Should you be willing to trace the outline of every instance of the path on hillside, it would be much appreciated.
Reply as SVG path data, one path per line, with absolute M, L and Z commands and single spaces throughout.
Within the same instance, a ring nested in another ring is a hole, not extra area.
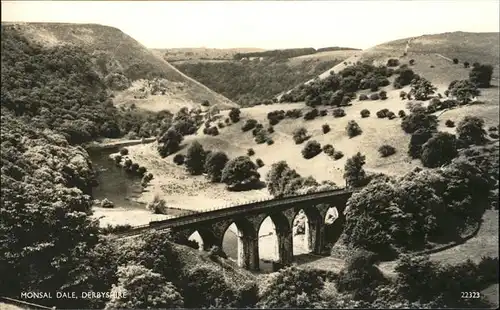
M 163 62 L 173 70 L 189 81 L 196 85 L 201 87 L 210 93 L 214 94 L 215 97 L 219 97 L 220 99 L 226 103 L 235 107 L 239 106 L 238 105 L 226 97 L 216 92 L 204 85 L 198 81 L 190 77 L 183 73 L 168 62 L 160 55 L 158 55 L 157 51 L 152 50 L 151 52 L 155 57 L 159 59 Z
M 448 61 L 453 62 L 453 60 L 441 54 L 437 53 L 435 53 L 435 55 L 444 59 Z

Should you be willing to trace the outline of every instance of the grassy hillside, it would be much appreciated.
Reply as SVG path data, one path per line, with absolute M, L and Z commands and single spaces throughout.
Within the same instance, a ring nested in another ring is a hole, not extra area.
M 197 106 L 204 100 L 208 100 L 212 104 L 217 105 L 221 108 L 236 106 L 231 101 L 181 73 L 163 59 L 159 57 L 135 40 L 116 28 L 93 24 L 40 23 L 2 23 L 2 27 L 12 27 L 23 33 L 29 40 L 46 46 L 75 45 L 90 53 L 97 69 L 103 78 L 110 73 L 123 73 L 133 84 L 131 89 L 116 92 L 114 101 L 117 105 L 133 103 L 137 106 L 145 109 L 154 110 L 168 109 L 174 111 L 183 106 Z M 137 84 L 144 84 L 144 80 L 150 80 L 155 78 L 166 79 L 166 93 L 162 95 L 156 95 L 146 94 L 143 99 L 135 99 Z
M 397 58 L 403 63 L 408 63 L 410 59 L 415 59 L 414 71 L 436 84 L 444 84 L 448 85 L 452 80 L 465 78 L 468 71 L 463 68 L 463 62 L 473 63 L 478 62 L 485 63 L 493 65 L 495 69 L 493 77 L 498 79 L 498 67 L 500 63 L 500 57 L 498 53 L 500 46 L 499 33 L 479 33 L 454 32 L 450 33 L 436 34 L 403 39 L 387 42 L 365 50 L 360 54 L 353 56 L 346 60 L 347 64 L 359 61 L 372 61 L 376 63 L 385 65 L 390 58 Z M 324 72 L 319 78 L 327 77 L 331 69 L 337 72 L 345 68 L 346 64 L 342 63 Z M 451 60 L 456 57 L 459 61 L 459 65 L 453 65 Z
M 239 123 L 219 129 L 220 134 L 214 137 L 203 134 L 201 128 L 197 135 L 187 136 L 183 143 L 182 154 L 191 141 L 197 140 L 207 149 L 225 151 L 231 157 L 246 155 L 247 148 L 253 148 L 256 152 L 252 160 L 259 158 L 266 164 L 258 170 L 263 179 L 272 164 L 280 160 L 284 160 L 301 175 L 311 175 L 319 180 L 331 180 L 340 185 L 344 185 L 343 172 L 346 159 L 359 151 L 366 156 L 365 171 L 401 175 L 421 164 L 419 160 L 411 160 L 407 153 L 410 136 L 401 129 L 401 117 L 390 120 L 386 118 L 380 119 L 374 113 L 385 108 L 397 114 L 401 109 L 408 114 L 407 101 L 399 98 L 399 91 L 409 91 L 409 85 L 399 90 L 390 85 L 379 89 L 387 91 L 387 100 L 365 101 L 353 100 L 351 106 L 343 107 L 347 116 L 339 118 L 332 117 L 332 107 L 321 106 L 317 109 L 326 109 L 328 114 L 309 121 L 300 118 L 295 120 L 285 119 L 274 127 L 275 132 L 269 135 L 275 141 L 273 145 L 255 143 L 251 132 L 242 132 L 241 127 L 246 119 L 255 119 L 268 127 L 267 113 L 276 110 L 302 109 L 306 111 L 311 110 L 302 103 L 257 106 L 242 109 L 242 119 Z M 157 153 L 155 144 L 130 147 L 132 157 L 136 157 L 140 164 L 157 171 L 152 173 L 159 176 L 152 181 L 153 189 L 148 193 L 144 193 L 142 200 L 148 201 L 156 191 L 163 193 L 168 203 L 177 207 L 202 209 L 269 196 L 266 189 L 239 193 L 227 192 L 222 184 L 210 184 L 203 176 L 195 177 L 188 176 L 183 167 L 175 165 L 172 161 L 174 154 L 162 160 Z M 455 65 L 449 61 L 437 56 L 422 54 L 411 54 L 411 45 L 407 57 L 399 59 L 401 64 L 407 64 L 410 59 L 416 59 L 415 64 L 411 68 L 418 74 L 428 79 L 439 88 L 442 94 L 452 80 L 467 78 L 469 70 L 461 64 Z M 454 133 L 455 129 L 444 126 L 447 119 L 458 123 L 465 115 L 473 115 L 485 119 L 485 128 L 498 125 L 499 105 L 498 88 L 492 87 L 487 89 L 481 89 L 481 95 L 478 99 L 486 103 L 479 105 L 466 106 L 441 112 L 436 112 L 439 122 L 438 130 Z M 304 159 L 301 152 L 305 144 L 296 145 L 292 138 L 292 132 L 299 127 L 305 127 L 311 136 L 310 140 L 317 140 L 321 145 L 332 144 L 335 149 L 344 153 L 344 158 L 335 160 L 322 153 L 310 159 Z M 388 44 L 384 44 L 358 54 L 350 60 L 361 59 L 367 55 L 383 55 L 377 58 L 379 62 L 385 64 L 387 60 L 403 54 L 406 44 L 401 40 L 395 42 L 393 50 L 381 52 Z M 364 132 L 355 138 L 348 138 L 345 130 L 347 123 L 351 120 L 355 120 Z M 396 148 L 396 154 L 382 158 L 377 149 L 384 144 L 388 144 Z M 359 112 L 367 108 L 371 113 L 370 117 L 362 118 Z M 331 131 L 323 135 L 322 124 L 329 124 Z M 464 53 L 469 49 L 474 50 L 473 46 L 463 45 Z M 226 118 L 228 113 L 224 112 L 221 118 Z M 369 90 L 357 92 L 369 94 Z M 390 83 L 394 81 L 394 76 L 389 78 Z M 430 63 L 435 67 L 430 69 Z M 342 67 L 343 63 L 336 66 Z
M 248 61 L 222 61 L 177 62 L 173 63 L 179 70 L 203 83 L 215 91 L 224 95 L 242 106 L 251 106 L 273 98 L 275 94 L 288 89 L 319 74 L 328 68 L 341 62 L 348 53 L 342 52 L 338 55 L 334 52 L 325 52 L 321 54 L 330 54 L 329 58 L 322 55 L 317 59 L 314 54 L 306 58 L 295 57 L 288 60 L 277 60 L 266 57 L 262 60 L 258 58 Z

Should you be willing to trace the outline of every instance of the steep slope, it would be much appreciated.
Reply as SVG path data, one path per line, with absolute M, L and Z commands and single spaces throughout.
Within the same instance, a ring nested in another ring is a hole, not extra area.
M 123 73 L 132 83 L 131 87 L 123 91 L 116 91 L 114 103 L 118 105 L 134 103 L 138 107 L 150 110 L 157 110 L 166 109 L 174 111 L 183 106 L 197 106 L 204 100 L 208 100 L 211 104 L 223 109 L 236 106 L 232 101 L 212 91 L 203 85 L 187 77 L 131 37 L 116 28 L 93 24 L 41 23 L 2 23 L 2 27 L 13 27 L 20 31 L 29 39 L 47 46 L 55 46 L 69 44 L 75 45 L 92 54 L 96 67 L 102 76 L 117 72 Z M 166 85 L 166 92 L 161 95 L 148 94 L 137 97 L 137 89 L 143 87 L 146 81 L 154 78 L 163 79 Z
M 350 64 L 359 61 L 371 61 L 384 66 L 389 58 L 398 58 L 402 63 L 406 63 L 411 59 L 415 60 L 414 71 L 430 80 L 435 84 L 448 84 L 453 80 L 466 78 L 468 73 L 463 66 L 464 62 L 474 63 L 479 62 L 493 65 L 495 69 L 493 78 L 498 80 L 498 67 L 500 63 L 500 57 L 498 53 L 500 46 L 499 33 L 484 33 L 452 32 L 451 33 L 435 34 L 397 40 L 381 44 L 363 51 L 360 55 L 356 55 L 349 58 L 343 63 L 337 65 L 319 75 L 320 79 L 328 76 L 331 70 L 338 72 L 346 67 L 345 63 Z M 452 63 L 453 57 L 459 60 L 458 66 Z

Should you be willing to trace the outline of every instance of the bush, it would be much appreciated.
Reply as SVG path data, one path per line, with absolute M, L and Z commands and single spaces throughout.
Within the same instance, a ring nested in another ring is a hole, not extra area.
M 346 127 L 346 131 L 348 136 L 351 138 L 352 138 L 361 134 L 362 132 L 362 131 L 359 125 L 353 120 L 349 121 Z
M 404 118 L 406 115 L 405 111 L 404 110 L 400 110 L 398 111 L 398 115 L 400 118 Z
M 296 144 L 300 144 L 306 140 L 308 139 L 307 132 L 307 130 L 303 127 L 301 127 L 294 130 L 293 135 L 293 140 L 294 140 Z
M 182 154 L 176 154 L 173 158 L 173 162 L 178 165 L 183 165 L 185 160 L 185 156 Z
M 322 147 L 322 151 L 326 154 L 330 156 L 334 156 L 333 155 L 335 151 L 335 150 L 331 144 L 327 144 Z
M 326 116 L 327 114 L 327 110 L 326 109 L 322 109 L 321 111 L 320 109 L 320 116 Z
M 129 150 L 126 148 L 121 148 L 119 152 L 121 156 L 125 156 L 129 154 Z
M 364 109 L 360 111 L 360 114 L 362 118 L 366 118 L 370 116 L 370 111 L 368 109 Z
M 409 63 L 410 65 L 414 65 L 415 64 L 415 60 L 414 59 L 410 59 Z
M 446 126 L 451 128 L 455 127 L 455 123 L 453 121 L 449 120 L 448 119 L 445 123 Z
M 208 100 L 203 100 L 201 104 L 202 106 L 206 107 L 210 106 L 210 104 Z
M 333 110 L 333 115 L 335 118 L 339 118 L 345 116 L 346 114 L 344 110 L 340 108 L 337 108 Z
M 273 126 L 270 126 L 267 128 L 267 132 L 270 133 L 274 133 L 275 131 Z
M 249 148 L 248 150 L 247 148 L 247 155 L 251 157 L 252 156 L 256 153 L 255 152 L 253 148 Z
M 490 126 L 488 129 L 488 131 L 491 131 L 489 132 L 494 131 L 498 131 L 498 127 L 496 126 Z
M 453 62 L 454 64 L 458 64 L 459 62 L 460 61 L 456 58 L 453 58 Z
M 397 59 L 389 59 L 387 62 L 386 66 L 389 67 L 397 67 L 399 64 L 399 60 Z
M 383 109 L 378 111 L 377 112 L 376 114 L 378 118 L 383 118 L 387 117 L 387 115 L 389 112 L 389 110 L 387 109 Z
M 203 133 L 207 135 L 216 136 L 219 134 L 218 128 L 214 126 L 208 128 L 204 128 Z
M 271 138 L 268 138 L 266 141 L 267 145 L 271 145 L 275 143 L 274 142 Z
M 160 198 L 158 195 L 155 195 L 153 201 L 149 202 L 147 205 L 147 209 L 151 211 L 155 214 L 167 214 L 168 208 L 165 200 Z
M 256 164 L 259 168 L 264 166 L 264 161 L 263 163 L 262 159 L 258 158 L 257 160 L 256 158 Z
M 105 198 L 101 201 L 100 206 L 102 208 L 114 208 L 114 206 L 115 206 L 113 202 L 112 202 L 106 198 Z
M 327 124 L 323 124 L 322 126 L 322 130 L 324 134 L 327 134 L 330 130 L 330 126 Z
M 314 157 L 320 153 L 321 153 L 321 144 L 314 140 L 310 141 L 308 141 L 302 151 L 302 154 L 305 159 L 309 159 Z
M 146 168 L 142 166 L 141 166 L 137 169 L 137 173 L 141 176 L 142 176 L 147 172 L 147 168 Z
M 469 68 L 470 67 L 470 63 L 466 61 L 466 62 L 463 63 L 464 67 L 465 68 Z
M 381 157 L 387 157 L 391 155 L 395 154 L 396 150 L 393 146 L 389 145 L 385 144 L 387 145 L 382 145 L 378 150 L 379 154 L 380 152 Z
M 304 115 L 304 120 L 312 120 L 316 118 L 319 114 L 318 110 L 316 109 L 314 109 L 308 112 Z
M 117 154 L 114 158 L 114 160 L 117 166 L 118 165 L 121 163 L 122 157 L 122 156 L 118 154 L 118 156 Z
M 231 108 L 230 113 L 229 111 L 229 116 L 230 120 L 234 123 L 236 123 L 240 120 L 240 116 L 241 112 L 239 108 Z
M 442 166 L 450 163 L 458 154 L 457 147 L 457 143 L 455 135 L 445 132 L 439 132 L 429 139 L 422 147 L 421 159 L 422 163 L 425 167 L 433 168 Z
M 396 118 L 396 116 L 394 112 L 390 111 L 386 113 L 388 114 L 386 115 L 389 120 L 391 120 L 395 118 Z
M 379 98 L 382 100 L 386 100 L 387 98 L 387 92 L 383 90 L 379 92 Z
M 248 119 L 244 124 L 242 127 L 242 131 L 245 132 L 246 132 L 255 128 L 258 123 L 255 119 Z
M 359 101 L 364 101 L 369 99 L 367 95 L 365 94 L 360 94 L 359 97 Z
M 499 136 L 498 134 L 494 132 L 490 132 L 489 137 L 496 140 L 497 138 L 498 140 Z
M 380 95 L 377 93 L 373 93 L 371 94 L 370 95 L 370 100 L 378 100 L 380 99 Z
M 341 151 L 335 151 L 333 156 L 335 160 L 341 159 L 344 155 Z
M 400 99 L 405 100 L 407 96 L 407 93 L 404 91 L 400 91 L 400 95 L 399 93 Z
M 221 129 L 225 127 L 224 123 L 222 122 L 218 122 L 218 125 L 217 125 L 219 129 Z

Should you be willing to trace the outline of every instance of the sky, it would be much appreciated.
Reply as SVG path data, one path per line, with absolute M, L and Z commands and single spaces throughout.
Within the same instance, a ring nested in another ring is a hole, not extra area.
M 499 32 L 500 1 L 479 0 L 415 1 L 370 1 L 2 1 L 1 21 L 93 23 L 100 24 L 118 28 L 149 48 L 176 48 L 197 47 L 220 48 L 252 47 L 268 49 L 310 47 L 344 46 L 364 49 L 388 41 L 426 34 L 460 31 L 473 32 Z

